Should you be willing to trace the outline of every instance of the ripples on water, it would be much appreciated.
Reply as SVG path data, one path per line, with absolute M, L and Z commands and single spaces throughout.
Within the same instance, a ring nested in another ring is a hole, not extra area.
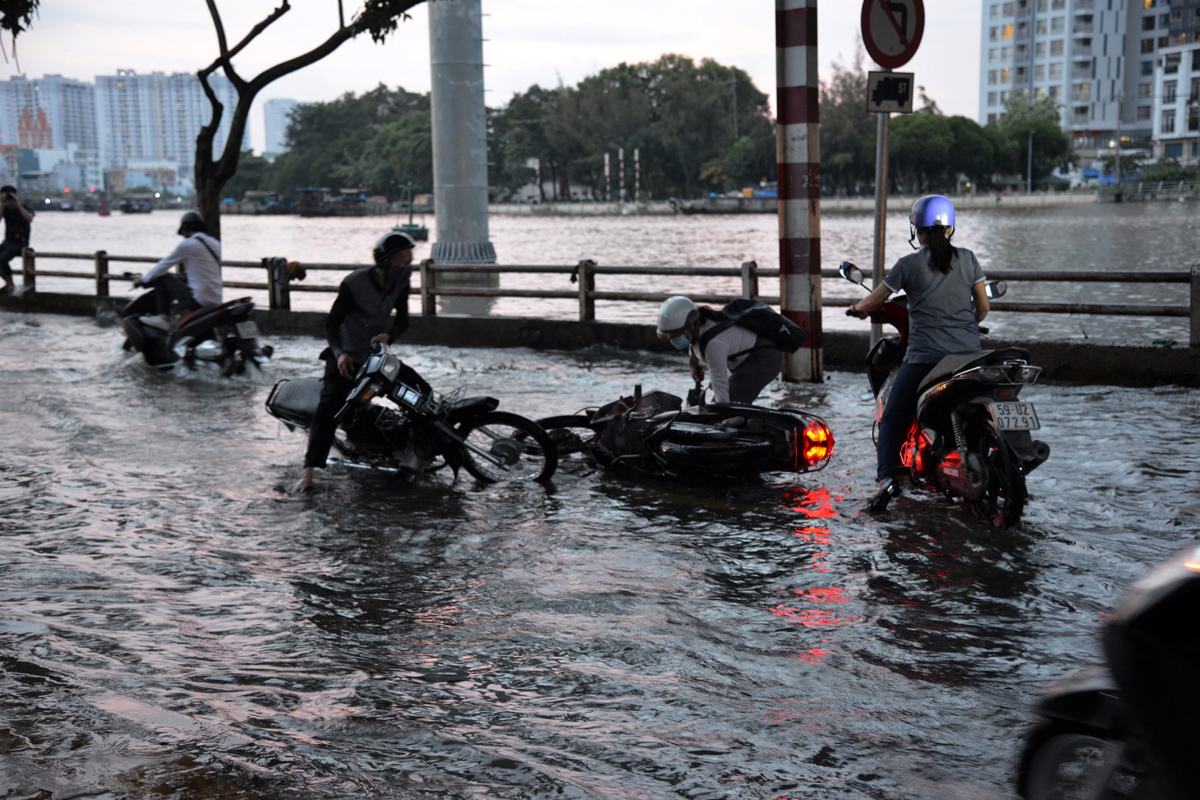
M 467 476 L 407 486 L 382 477 L 333 471 L 313 499 L 296 499 L 277 490 L 296 476 L 304 443 L 261 409 L 272 380 L 315 373 L 318 342 L 282 339 L 268 378 L 226 381 L 207 374 L 156 375 L 119 352 L 119 333 L 80 319 L 0 315 L 0 536 L 0 788 L 14 795 L 123 797 L 175 792 L 184 797 L 795 798 L 1006 798 L 1030 703 L 1043 683 L 1096 658 L 1097 617 L 1135 576 L 1194 537 L 1200 392 L 1036 385 L 1031 391 L 1055 454 L 1031 477 L 1028 520 L 1014 533 L 982 528 L 938 500 L 905 498 L 882 523 L 857 514 L 872 483 L 871 406 L 864 377 L 835 371 L 824 385 L 774 385 L 766 402 L 801 405 L 827 417 L 839 440 L 831 467 L 798 481 L 775 478 L 714 491 L 622 481 L 577 465 L 565 468 L 550 486 L 478 486 Z M 576 354 L 402 346 L 401 353 L 436 386 L 496 394 L 505 408 L 537 417 L 611 400 L 640 380 L 649 388 L 686 389 L 683 364 L 672 357 L 596 350 Z
M 1187 272 L 1200 245 L 1195 203 L 1155 202 L 1050 208 L 966 210 L 959 213 L 955 242 L 976 252 L 986 270 L 1174 270 Z M 774 214 L 664 217 L 491 217 L 491 236 L 502 264 L 573 265 L 586 257 L 605 265 L 686 265 L 735 267 L 751 259 L 764 268 L 778 268 L 778 222 Z M 366 263 L 375 239 L 395 222 L 390 218 L 303 219 L 296 217 L 223 217 L 224 258 L 249 261 L 278 255 L 309 262 Z M 175 245 L 178 213 L 162 211 L 147 215 L 40 214 L 35 224 L 33 246 L 46 251 L 89 252 L 99 249 L 122 255 L 162 256 Z M 996 334 L 1018 338 L 1138 341 L 1169 339 L 1187 343 L 1187 319 L 1013 314 L 996 314 L 988 321 Z M 1186 284 L 1120 284 L 1014 283 L 1006 300 L 1020 302 L 1067 302 L 1187 305 Z M 873 248 L 871 215 L 827 212 L 821 220 L 823 266 L 831 269 L 845 259 L 870 272 Z M 740 294 L 740 280 L 600 275 L 596 287 L 603 291 L 710 291 Z M 492 304 L 492 314 L 576 319 L 578 301 L 502 298 Z M 644 322 L 653 318 L 651 304 L 600 301 L 596 310 L 600 319 Z M 566 275 L 505 275 L 501 285 L 508 288 L 577 290 Z M 907 213 L 892 213 L 888 219 L 888 264 L 910 251 Z M 859 289 L 841 280 L 825 280 L 822 292 L 829 297 L 858 299 Z M 827 329 L 861 329 L 862 324 L 829 307 L 823 323 Z M 326 310 L 332 296 L 296 293 L 294 308 Z M 90 282 L 43 279 L 40 285 L 57 290 L 92 291 Z M 261 270 L 226 270 L 226 279 L 263 281 Z M 52 268 L 90 270 L 90 262 L 47 262 Z M 760 286 L 764 295 L 778 294 L 778 281 L 766 278 Z M 308 282 L 337 282 L 335 273 L 311 273 Z M 418 245 L 417 259 L 429 256 L 429 243 Z M 136 265 L 112 264 L 117 274 Z M 126 289 L 120 282 L 112 283 L 114 294 Z M 435 218 L 426 219 L 436 240 Z M 265 304 L 265 292 L 249 293 Z

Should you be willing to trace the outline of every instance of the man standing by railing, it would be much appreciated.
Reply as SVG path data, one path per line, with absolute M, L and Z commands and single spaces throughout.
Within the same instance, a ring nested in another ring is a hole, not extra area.
M 13 258 L 22 254 L 29 243 L 31 224 L 34 214 L 31 209 L 19 202 L 16 188 L 10 185 L 0 186 L 0 204 L 5 224 L 5 237 L 0 249 L 0 274 L 5 284 L 0 293 L 7 294 L 13 293 L 15 288 L 10 263 Z

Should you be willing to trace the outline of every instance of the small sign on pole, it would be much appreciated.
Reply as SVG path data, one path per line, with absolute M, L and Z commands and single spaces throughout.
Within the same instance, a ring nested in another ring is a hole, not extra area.
M 875 200 L 875 234 L 873 266 L 873 286 L 879 286 L 884 279 L 886 223 L 888 142 L 890 113 L 912 113 L 913 77 L 911 73 L 890 72 L 904 65 L 915 55 L 923 34 L 925 14 L 922 0 L 864 0 L 861 15 L 861 31 L 865 47 L 871 58 L 885 71 L 869 73 L 867 105 L 869 111 L 878 113 L 877 122 Z M 871 324 L 871 343 L 875 343 L 883 333 L 880 324 Z
M 913 113 L 913 73 L 900 73 L 877 71 L 870 71 L 868 78 L 867 101 L 867 110 L 871 112 L 896 113 Z

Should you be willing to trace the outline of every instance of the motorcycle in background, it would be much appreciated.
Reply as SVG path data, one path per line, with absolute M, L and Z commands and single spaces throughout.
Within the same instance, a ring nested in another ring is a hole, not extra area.
M 1200 642 L 1195 621 L 1200 615 L 1200 546 L 1192 546 L 1153 568 L 1124 592 L 1101 635 L 1106 666 L 1083 669 L 1049 687 L 1037 705 L 1038 722 L 1029 734 L 1018 765 L 1017 788 L 1024 800 L 1115 800 L 1119 798 L 1186 800 L 1197 797 L 1195 766 L 1200 747 L 1200 704 L 1195 681 L 1200 672 Z
M 431 473 L 449 465 L 456 475 L 461 467 L 483 481 L 548 481 L 557 469 L 558 455 L 550 435 L 530 419 L 498 410 L 499 400 L 489 397 L 461 398 L 456 394 L 439 395 L 383 344 L 376 344 L 336 417 L 339 427 L 333 443 L 344 466 L 386 472 L 409 478 Z M 319 378 L 278 381 L 266 401 L 267 411 L 291 429 L 310 429 L 323 385 Z M 371 402 L 375 399 L 387 400 L 394 408 Z
M 757 475 L 769 472 L 807 472 L 822 469 L 833 454 L 835 438 L 822 418 L 794 409 L 771 409 L 739 404 L 702 404 L 684 409 L 682 398 L 660 391 L 643 394 L 639 384 L 632 396 L 573 415 L 550 417 L 538 421 L 553 437 L 560 456 L 581 453 L 612 470 L 692 482 Z
M 251 317 L 255 304 L 249 297 L 236 299 L 214 307 L 201 309 L 181 315 L 173 331 L 147 324 L 141 317 L 155 314 L 156 308 L 153 292 L 146 292 L 128 304 L 121 314 L 121 325 L 126 335 L 124 350 L 139 350 L 149 365 L 163 371 L 171 371 L 180 360 L 190 369 L 195 369 L 197 362 L 215 363 L 225 377 L 243 374 L 248 364 L 261 368 L 274 352 L 272 346 L 259 344 L 259 330 Z M 125 277 L 133 280 L 137 275 L 128 272 Z
M 1034 405 L 1019 399 L 1020 390 L 1036 381 L 1042 369 L 1029 363 L 1029 351 L 1019 348 L 1005 348 L 1000 350 L 951 354 L 942 359 L 919 385 L 916 417 L 902 445 L 900 455 L 914 486 L 964 499 L 973 516 L 999 527 L 1011 527 L 1020 520 L 1027 496 L 1025 477 L 1049 458 L 1050 445 L 1032 438 L 1031 431 L 1041 428 Z M 876 402 L 877 426 L 908 345 L 908 299 L 903 295 L 891 298 L 870 315 L 870 321 L 893 326 L 899 335 L 880 337 L 867 356 L 867 373 Z M 847 261 L 838 268 L 843 277 L 865 289 L 863 271 Z M 988 298 L 999 298 L 1007 291 L 1005 282 L 995 281 L 987 284 Z

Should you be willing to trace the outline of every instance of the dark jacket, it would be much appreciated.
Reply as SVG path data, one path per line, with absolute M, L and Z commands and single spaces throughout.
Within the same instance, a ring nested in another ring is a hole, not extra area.
M 341 282 L 337 297 L 326 319 L 325 328 L 329 349 L 322 353 L 322 357 L 330 355 L 335 359 L 343 353 L 348 354 L 357 366 L 363 363 L 370 354 L 370 340 L 380 333 L 387 333 L 393 343 L 409 328 L 408 300 L 411 289 L 409 279 L 397 280 L 391 291 L 385 294 L 376 283 L 371 274 L 374 268 L 369 267 L 354 271 Z M 397 312 L 395 320 L 389 330 L 387 323 L 393 309 Z

